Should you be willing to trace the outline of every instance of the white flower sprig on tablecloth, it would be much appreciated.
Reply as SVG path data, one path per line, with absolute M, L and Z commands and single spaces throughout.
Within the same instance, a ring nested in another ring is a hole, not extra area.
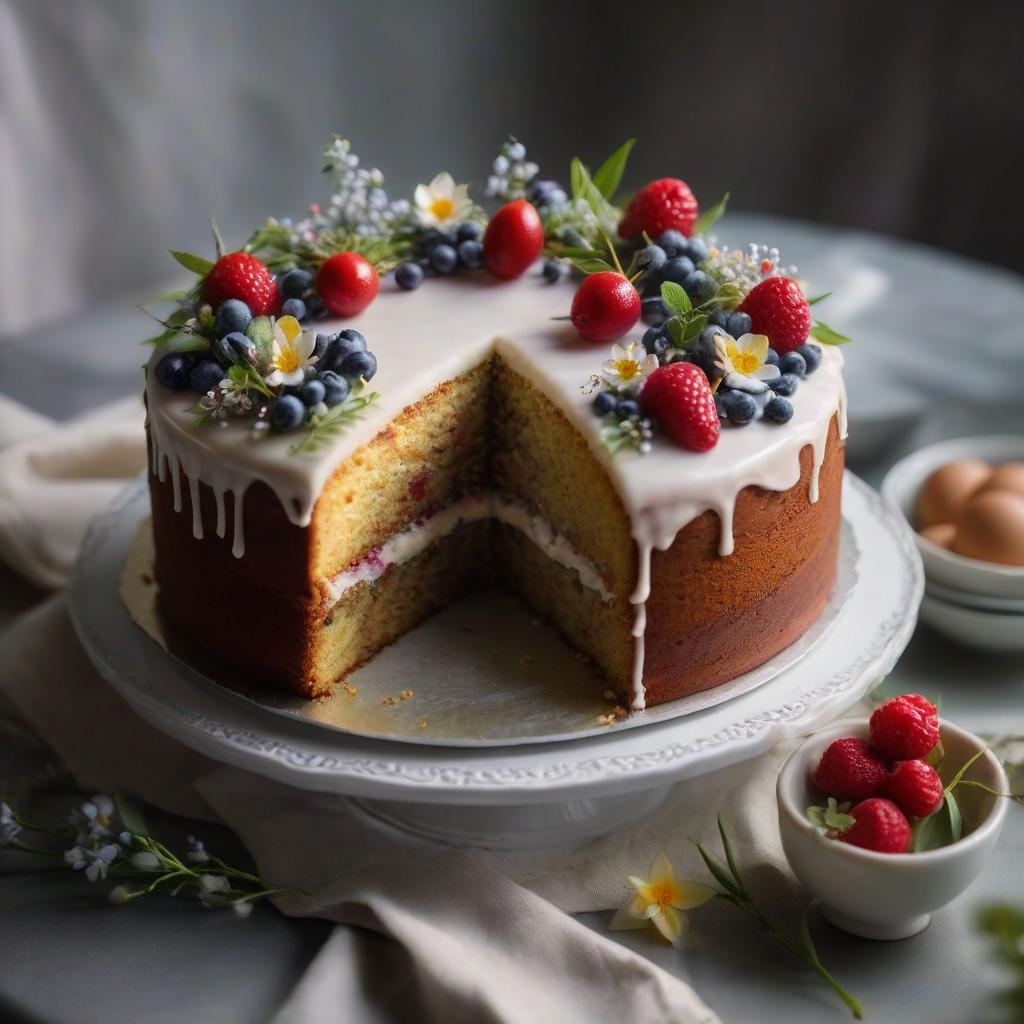
M 62 858 L 73 870 L 80 871 L 92 883 L 116 877 L 119 883 L 108 892 L 111 903 L 125 904 L 160 891 L 174 896 L 190 891 L 204 907 L 230 907 L 240 916 L 249 916 L 254 903 L 265 898 L 301 892 L 298 888 L 267 886 L 256 874 L 233 867 L 207 851 L 201 841 L 190 835 L 187 840 L 188 849 L 182 858 L 150 835 L 140 814 L 128 800 L 98 793 L 71 812 L 63 828 L 50 828 L 27 821 L 7 802 L 0 803 L 0 847 L 26 853 Z M 29 832 L 71 845 L 64 849 L 34 845 L 24 840 Z
M 651 864 L 647 877 L 630 876 L 626 879 L 633 892 L 629 904 L 615 913 L 608 927 L 613 930 L 654 926 L 663 937 L 678 948 L 686 934 L 687 917 L 683 911 L 696 908 L 716 897 L 731 903 L 753 918 L 758 928 L 773 938 L 825 981 L 846 1005 L 857 1020 L 862 1018 L 863 1010 L 859 1001 L 842 987 L 823 966 L 815 948 L 807 926 L 805 911 L 798 940 L 789 937 L 768 919 L 758 906 L 741 878 L 724 824 L 719 818 L 718 827 L 725 857 L 724 862 L 696 841 L 696 847 L 708 870 L 721 888 L 717 889 L 699 882 L 678 880 L 665 853 L 659 853 Z

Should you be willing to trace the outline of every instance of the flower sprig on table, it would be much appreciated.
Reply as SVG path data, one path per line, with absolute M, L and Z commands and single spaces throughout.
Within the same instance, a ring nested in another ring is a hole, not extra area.
M 73 870 L 82 872 L 89 882 L 98 882 L 113 878 L 119 881 L 107 894 L 111 903 L 126 904 L 158 892 L 175 896 L 186 892 L 194 894 L 204 907 L 229 907 L 245 918 L 259 900 L 303 891 L 290 887 L 268 886 L 255 874 L 234 867 L 206 850 L 201 840 L 189 835 L 187 851 L 180 857 L 149 834 L 142 816 L 132 802 L 119 796 L 96 794 L 72 811 L 62 827 L 52 828 L 26 820 L 8 802 L 0 802 L 0 848 L 49 857 L 60 857 Z M 29 832 L 45 839 L 28 842 L 26 837 Z M 49 841 L 49 846 L 35 845 L 40 841 Z
M 709 872 L 721 889 L 699 882 L 678 880 L 665 853 L 657 854 L 646 878 L 630 875 L 627 880 L 632 890 L 631 901 L 613 916 L 610 926 L 612 930 L 644 927 L 649 924 L 674 945 L 680 945 L 685 934 L 687 921 L 684 911 L 698 907 L 716 897 L 732 904 L 752 918 L 756 926 L 823 979 L 850 1010 L 856 1019 L 862 1019 L 863 1009 L 859 1001 L 838 983 L 821 962 L 807 924 L 807 909 L 804 913 L 798 936 L 794 938 L 783 931 L 765 915 L 747 888 L 740 874 L 731 843 L 720 817 L 718 827 L 725 859 L 720 858 L 695 841 L 697 849 Z

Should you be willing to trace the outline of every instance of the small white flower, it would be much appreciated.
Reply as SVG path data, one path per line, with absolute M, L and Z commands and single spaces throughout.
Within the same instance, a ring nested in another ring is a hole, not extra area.
M 108 896 L 110 902 L 116 904 L 121 904 L 129 902 L 133 897 L 135 891 L 129 887 L 124 885 L 118 885 L 111 890 Z
M 186 860 L 195 863 L 203 863 L 209 861 L 209 855 L 205 850 L 203 842 L 190 834 L 186 839 L 189 849 L 185 855 Z
M 199 883 L 204 893 L 216 893 L 229 890 L 231 887 L 230 881 L 224 876 L 220 875 L 202 874 L 199 879 Z
M 472 205 L 469 198 L 467 185 L 457 185 L 449 173 L 443 172 L 435 176 L 429 185 L 420 184 L 415 187 L 414 198 L 420 223 L 426 226 L 443 227 L 460 221 L 468 214 Z
M 22 830 L 22 826 L 18 822 L 10 805 L 5 802 L 0 804 L 0 847 L 6 846 L 13 842 Z
M 236 902 L 232 905 L 236 915 L 243 919 L 247 918 L 251 915 L 253 908 L 253 903 L 251 902 Z
M 768 390 L 765 382 L 781 375 L 777 365 L 765 363 L 769 346 L 767 336 L 762 335 L 746 334 L 735 340 L 725 332 L 715 333 L 715 366 L 720 372 L 726 387 L 757 394 Z
M 658 357 L 645 351 L 642 343 L 635 341 L 624 347 L 617 344 L 612 346 L 611 358 L 605 361 L 601 367 L 603 375 L 609 383 L 623 390 L 633 392 L 637 390 L 646 378 L 659 367 Z
M 303 331 L 297 319 L 290 316 L 284 316 L 275 320 L 271 361 L 272 370 L 263 378 L 269 386 L 301 384 L 305 378 L 306 369 L 315 362 L 314 352 L 316 336 L 314 331 Z
M 79 832 L 76 842 L 80 845 L 91 838 L 102 838 L 110 835 L 110 829 L 116 810 L 116 804 L 111 796 L 103 794 L 95 794 L 90 800 L 83 803 L 81 807 L 72 811 L 67 820 Z
M 130 859 L 130 864 L 134 867 L 141 870 L 151 870 L 160 868 L 162 866 L 159 858 L 153 853 L 149 851 L 141 851 L 134 854 Z
M 105 844 L 95 849 L 81 846 L 77 846 L 64 852 L 64 860 L 75 870 L 84 870 L 87 879 L 91 882 L 106 878 L 109 867 L 121 852 L 121 848 L 115 844 Z

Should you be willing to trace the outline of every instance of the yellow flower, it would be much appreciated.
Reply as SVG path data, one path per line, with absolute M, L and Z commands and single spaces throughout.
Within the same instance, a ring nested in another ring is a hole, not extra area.
M 284 316 L 277 319 L 274 324 L 273 347 L 271 358 L 271 370 L 265 377 L 266 383 L 271 386 L 283 385 L 297 385 L 304 381 L 306 368 L 312 364 L 312 357 L 315 344 L 315 332 L 303 332 L 298 320 L 291 316 Z
M 638 388 L 649 374 L 659 367 L 659 362 L 655 355 L 646 353 L 642 343 L 634 341 L 625 347 L 613 344 L 611 358 L 602 363 L 602 373 L 610 383 L 626 390 L 632 391 Z
M 467 185 L 456 185 L 451 175 L 445 171 L 434 177 L 429 185 L 420 184 L 415 188 L 414 199 L 420 222 L 425 226 L 442 227 L 461 221 L 471 208 Z
M 650 866 L 648 880 L 631 874 L 627 880 L 634 890 L 634 896 L 628 905 L 615 913 L 610 925 L 611 930 L 642 928 L 651 923 L 665 939 L 676 946 L 681 945 L 688 919 L 682 911 L 696 908 L 709 900 L 716 894 L 714 889 L 701 883 L 678 880 L 666 855 L 660 852 Z
M 753 375 L 764 365 L 769 346 L 769 341 L 766 335 L 745 334 L 739 338 L 726 340 L 726 349 L 734 369 L 744 375 Z

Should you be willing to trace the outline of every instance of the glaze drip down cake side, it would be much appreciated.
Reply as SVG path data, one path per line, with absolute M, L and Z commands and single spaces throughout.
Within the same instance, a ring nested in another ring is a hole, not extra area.
M 506 203 L 490 220 L 446 174 L 417 189 L 414 203 L 388 200 L 376 172 L 358 171 L 346 144 L 336 139 L 327 153 L 336 181 L 330 206 L 297 224 L 269 221 L 240 252 L 217 258 L 178 257 L 201 278 L 163 325 L 146 377 L 155 568 L 163 611 L 191 640 L 256 677 L 315 699 L 423 619 L 477 585 L 499 583 L 517 594 L 595 663 L 627 707 L 638 709 L 718 685 L 762 663 L 796 640 L 820 614 L 837 571 L 845 399 L 837 332 L 811 321 L 806 298 L 774 251 L 720 248 L 682 181 L 662 178 L 638 192 L 624 213 L 611 205 L 622 151 L 593 175 L 574 169 L 575 199 L 539 174 L 516 141 L 504 145 L 489 190 Z

